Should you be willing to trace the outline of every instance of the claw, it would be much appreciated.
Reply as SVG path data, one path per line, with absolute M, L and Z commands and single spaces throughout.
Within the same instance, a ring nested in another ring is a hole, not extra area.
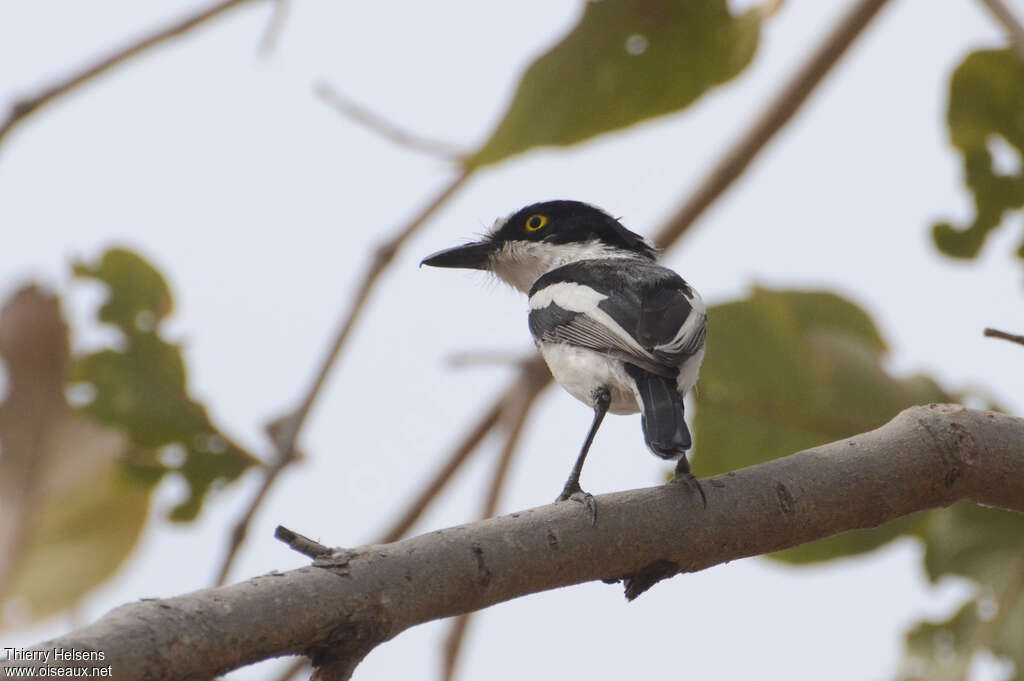
M 673 483 L 680 482 L 684 482 L 691 486 L 695 487 L 701 498 L 703 507 L 707 508 L 707 501 L 705 493 L 701 484 L 697 478 L 693 474 L 688 471 L 684 472 L 677 472 L 672 481 Z
M 593 495 L 582 490 L 577 482 L 575 485 L 567 484 L 555 502 L 570 500 L 583 504 L 589 514 L 592 526 L 596 525 L 597 515 L 597 506 Z
M 590 517 L 591 525 L 595 527 L 597 518 L 597 506 L 593 495 L 585 492 L 580 492 L 572 495 L 570 498 L 575 501 L 582 503 L 588 511 Z
M 707 501 L 705 493 L 702 486 L 697 478 L 692 473 L 688 461 L 684 454 L 678 461 L 672 482 L 684 481 L 689 484 L 695 487 L 701 496 L 703 507 L 707 508 Z

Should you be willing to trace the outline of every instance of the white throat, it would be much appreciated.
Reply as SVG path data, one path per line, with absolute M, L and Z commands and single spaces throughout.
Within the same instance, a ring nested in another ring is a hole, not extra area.
M 556 244 L 544 242 L 514 241 L 506 242 L 500 249 L 490 256 L 490 271 L 502 280 L 522 292 L 527 293 L 535 281 L 547 272 L 570 263 L 585 260 L 604 258 L 640 258 L 641 256 L 626 250 L 611 247 L 596 240 L 582 243 Z

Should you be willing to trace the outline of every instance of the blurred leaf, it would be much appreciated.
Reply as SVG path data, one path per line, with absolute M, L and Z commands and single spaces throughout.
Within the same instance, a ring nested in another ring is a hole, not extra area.
M 172 308 L 171 294 L 161 275 L 138 255 L 124 250 L 109 250 L 96 265 L 80 263 L 75 266 L 75 276 L 101 280 L 109 289 L 109 298 L 100 310 L 100 319 L 118 326 L 123 335 L 122 349 L 104 350 L 78 358 L 72 372 L 72 380 L 93 386 L 96 396 L 82 411 L 98 422 L 123 429 L 135 445 L 134 456 L 129 461 L 137 474 L 153 480 L 172 470 L 179 472 L 189 486 L 189 497 L 172 511 L 171 518 L 185 522 L 195 518 L 206 495 L 214 485 L 234 480 L 247 468 L 258 463 L 256 458 L 234 443 L 212 424 L 204 407 L 188 395 L 185 369 L 180 347 L 164 340 L 160 334 L 160 325 Z M 177 456 L 157 456 L 168 451 Z
M 956 228 L 946 222 L 934 225 L 933 234 L 937 246 L 943 253 L 960 258 L 973 258 L 978 254 L 988 234 L 1001 224 L 1005 212 L 1024 207 L 1024 173 L 1020 162 L 1024 154 L 1024 65 L 1013 49 L 982 50 L 971 53 L 953 73 L 947 116 L 952 143 L 960 150 L 963 157 L 967 186 L 973 194 L 976 215 L 972 224 L 964 228 Z M 998 141 L 1007 146 L 1017 157 L 1017 169 L 1011 174 L 1000 173 L 995 167 L 990 146 Z M 1024 244 L 1018 250 L 1019 257 L 1024 258 Z
M 971 644 L 978 628 L 977 603 L 972 598 L 946 621 L 921 622 L 907 635 L 905 656 L 901 666 L 900 679 L 919 679 L 931 681 L 964 681 L 973 651 Z
M 998 562 L 986 570 L 994 580 L 989 583 L 980 584 L 976 595 L 971 598 L 946 620 L 921 622 L 907 634 L 905 654 L 899 679 L 926 679 L 930 681 L 963 681 L 975 655 L 985 651 L 1013 663 L 1016 671 L 1010 678 L 1014 681 L 1024 680 L 1024 572 L 1024 552 L 1014 560 Z
M 109 484 L 129 443 L 120 432 L 94 424 L 74 414 L 64 399 L 65 372 L 69 362 L 67 332 L 56 297 L 27 286 L 16 293 L 0 314 L 0 351 L 8 377 L 8 393 L 0 411 L 0 611 L 16 617 L 1 624 L 23 624 L 74 606 L 87 592 L 114 574 L 133 548 L 146 521 L 151 485 L 122 484 L 115 489 Z
M 692 465 L 698 475 L 713 475 L 763 462 L 879 427 L 903 409 L 915 404 L 946 401 L 951 398 L 932 381 L 924 377 L 894 378 L 882 366 L 886 344 L 868 315 L 853 303 L 831 293 L 756 289 L 748 299 L 710 308 L 708 352 L 697 389 L 698 406 L 694 424 L 698 444 L 713 443 L 704 455 L 699 449 Z M 902 534 L 914 532 L 923 517 L 915 516 L 877 528 L 846 533 L 772 555 L 776 559 L 800 563 L 825 560 L 871 550 Z
M 734 77 L 750 62 L 758 43 L 759 15 L 756 9 L 733 17 L 725 0 L 607 0 L 585 3 L 583 16 L 573 31 L 527 69 L 504 116 L 487 142 L 466 164 L 473 167 L 494 163 L 537 146 L 574 144 L 594 136 L 684 108 L 709 89 Z
M 1007 563 L 1024 557 L 1024 514 L 1016 513 L 962 502 L 930 514 L 922 536 L 925 547 L 924 565 L 930 580 L 937 581 L 944 576 L 956 575 L 968 577 L 982 584 L 993 583 L 1001 579 Z
M 51 499 L 23 549 L 24 555 L 9 595 L 11 604 L 26 603 L 34 620 L 72 608 L 83 596 L 115 573 L 137 543 L 147 519 L 151 486 L 126 478 L 117 464 L 112 462 L 97 469 Z M 12 622 L 22 626 L 26 622 Z
M 153 331 L 157 322 L 162 320 L 172 311 L 172 300 L 170 290 L 161 274 L 137 255 L 127 250 L 111 249 L 104 254 L 98 264 L 92 267 L 78 262 L 72 267 L 76 276 L 96 278 L 110 286 L 110 295 L 99 311 L 99 319 L 117 326 L 128 336 L 137 331 Z
M 948 675 L 946 670 L 967 666 L 975 653 L 984 650 L 1012 661 L 1016 667 L 1015 679 L 1024 679 L 1024 514 L 1015 513 L 961 502 L 947 508 L 929 513 L 921 534 L 925 549 L 924 565 L 931 580 L 936 581 L 944 577 L 957 576 L 969 579 L 977 585 L 976 595 L 947 622 L 922 622 L 907 636 L 907 662 L 927 672 L 918 678 L 935 678 L 934 670 L 943 672 L 938 678 L 964 678 Z

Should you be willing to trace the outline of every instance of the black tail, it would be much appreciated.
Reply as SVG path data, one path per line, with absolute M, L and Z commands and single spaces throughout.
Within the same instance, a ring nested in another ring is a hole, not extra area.
M 675 380 L 653 374 L 630 364 L 625 363 L 626 371 L 636 382 L 642 401 L 642 426 L 647 446 L 657 455 L 666 459 L 677 459 L 692 446 L 692 439 L 685 420 L 682 397 L 678 393 Z

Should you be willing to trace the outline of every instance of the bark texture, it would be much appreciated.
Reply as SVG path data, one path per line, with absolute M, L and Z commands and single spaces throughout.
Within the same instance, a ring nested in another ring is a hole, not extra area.
M 434 532 L 398 542 L 339 551 L 316 559 L 312 567 L 257 577 L 238 584 L 121 606 L 94 623 L 37 647 L 103 651 L 117 679 L 207 679 L 234 668 L 283 654 L 308 654 L 320 668 L 316 679 L 345 679 L 370 649 L 419 623 L 481 609 L 520 596 L 594 580 L 624 579 L 635 590 L 678 572 L 691 572 L 741 558 L 764 554 L 850 530 L 873 527 L 908 514 L 965 500 L 1024 513 L 1024 419 L 949 404 L 909 408 L 877 430 L 702 481 L 708 497 L 706 509 L 690 485 L 675 484 L 598 496 L 599 520 L 593 527 L 582 504 L 568 501 Z

